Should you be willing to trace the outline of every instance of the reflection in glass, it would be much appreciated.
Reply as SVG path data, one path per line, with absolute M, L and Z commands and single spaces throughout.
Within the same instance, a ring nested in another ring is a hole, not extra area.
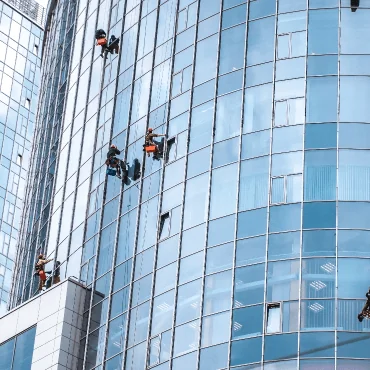
M 264 312 L 263 305 L 257 305 L 239 309 L 233 311 L 233 319 L 232 328 L 233 326 L 232 335 L 232 339 L 242 339 L 262 334 L 263 328 L 263 316 Z
M 197 347 L 200 329 L 199 328 L 199 320 L 194 321 L 179 327 L 175 328 L 174 340 L 174 344 L 173 355 L 176 356 L 183 354 L 192 350 Z
M 215 370 L 227 367 L 228 351 L 228 344 L 223 344 L 207 348 L 201 350 L 200 359 L 199 370 Z

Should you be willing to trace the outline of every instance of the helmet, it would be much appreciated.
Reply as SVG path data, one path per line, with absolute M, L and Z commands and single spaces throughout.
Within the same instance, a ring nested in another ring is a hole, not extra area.
M 148 128 L 148 132 L 152 132 L 154 130 L 152 128 Z
M 111 148 L 117 148 L 117 146 L 113 144 L 112 143 Z

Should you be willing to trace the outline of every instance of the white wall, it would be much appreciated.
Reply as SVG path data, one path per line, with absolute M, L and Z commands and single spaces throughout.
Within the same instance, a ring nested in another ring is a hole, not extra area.
M 77 370 L 77 363 L 82 325 L 82 317 L 86 291 L 84 287 L 70 278 L 54 286 L 31 300 L 16 308 L 0 318 L 0 344 L 17 335 L 31 327 L 36 325 L 36 333 L 32 363 L 32 370 Z

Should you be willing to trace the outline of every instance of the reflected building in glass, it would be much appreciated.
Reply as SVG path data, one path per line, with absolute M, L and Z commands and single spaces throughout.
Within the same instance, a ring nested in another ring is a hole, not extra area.
M 34 170 L 29 180 L 19 257 L 21 263 L 13 289 L 13 307 L 37 294 L 37 281 L 32 276 L 36 254 L 43 252 L 60 263 L 61 279 L 75 275 L 91 292 L 85 306 L 85 331 L 81 342 L 78 369 L 173 370 L 253 369 L 257 370 L 368 369 L 369 321 L 357 322 L 370 281 L 370 47 L 369 39 L 370 1 L 361 0 L 357 9 L 350 0 L 91 0 L 51 2 L 48 8 L 41 97 L 38 113 L 38 132 L 32 154 Z M 105 157 L 111 143 L 117 144 L 128 167 L 128 177 L 122 181 L 106 174 Z M 163 159 L 155 160 L 143 153 L 144 135 L 149 126 L 158 134 L 165 134 Z M 94 38 L 96 28 L 120 38 L 120 52 L 102 59 Z
M 0 315 L 6 311 L 10 293 L 12 275 L 15 268 L 16 249 L 21 223 L 21 213 L 22 203 L 24 199 L 31 152 L 40 79 L 41 50 L 43 35 L 43 8 L 33 0 L 21 1 L 0 1 L 0 157 L 0 298 Z

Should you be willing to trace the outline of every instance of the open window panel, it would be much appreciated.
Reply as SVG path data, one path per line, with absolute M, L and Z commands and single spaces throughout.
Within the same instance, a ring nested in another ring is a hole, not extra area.
M 24 106 L 29 110 L 31 105 L 31 99 L 30 98 L 26 98 Z
M 176 136 L 167 140 L 167 146 L 166 161 L 167 163 L 170 162 L 174 161 L 176 159 L 177 145 L 177 138 Z
M 282 331 L 282 316 L 281 311 L 282 307 L 282 303 L 278 302 L 274 302 L 276 303 L 267 303 L 266 308 L 266 326 L 265 324 L 266 329 L 266 333 L 278 333 Z
M 170 232 L 171 210 L 161 215 L 160 224 L 159 240 L 161 240 L 169 236 Z
M 150 343 L 148 348 L 147 359 L 147 369 L 169 360 L 170 356 L 171 348 L 171 329 L 154 337 L 150 339 Z
M 39 48 L 38 44 L 34 44 L 33 51 L 34 54 L 38 55 L 38 52 Z
M 351 6 L 351 11 L 354 12 L 357 10 L 360 5 L 360 0 L 350 0 Z
M 18 154 L 16 160 L 17 165 L 22 166 L 23 158 L 22 154 Z

